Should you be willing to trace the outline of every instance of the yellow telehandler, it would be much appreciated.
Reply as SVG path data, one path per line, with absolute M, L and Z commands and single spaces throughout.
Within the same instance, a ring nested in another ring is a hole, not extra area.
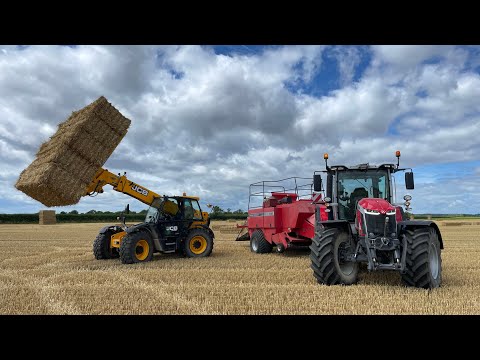
M 150 206 L 146 215 L 145 222 L 129 226 L 125 224 L 125 213 L 129 212 L 129 205 L 118 219 L 122 221 L 120 226 L 112 225 L 101 229 L 93 244 L 93 252 L 96 259 L 104 259 L 119 258 L 125 264 L 144 262 L 151 260 L 154 252 L 169 253 L 179 252 L 188 257 L 205 257 L 210 255 L 213 249 L 214 241 L 214 234 L 210 227 L 210 219 L 208 213 L 202 211 L 198 201 L 199 197 L 189 196 L 162 196 L 127 179 L 126 173 L 116 175 L 101 167 L 87 189 L 85 195 L 94 196 L 99 193 L 103 193 L 103 187 L 108 184 L 112 186 L 114 190 L 128 195 Z

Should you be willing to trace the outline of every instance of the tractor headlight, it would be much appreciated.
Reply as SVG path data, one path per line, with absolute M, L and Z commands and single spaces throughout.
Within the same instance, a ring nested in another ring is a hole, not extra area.
M 368 214 L 375 215 L 379 215 L 380 213 L 379 211 L 375 210 L 365 210 L 365 213 Z

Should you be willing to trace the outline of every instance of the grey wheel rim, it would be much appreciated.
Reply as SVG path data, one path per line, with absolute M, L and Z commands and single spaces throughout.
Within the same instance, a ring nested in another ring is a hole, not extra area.
M 251 245 L 252 250 L 255 252 L 257 252 L 258 248 L 257 238 L 256 240 L 256 238 L 252 238 Z
M 435 244 L 431 243 L 430 247 L 429 258 L 429 265 L 431 274 L 434 279 L 438 278 L 439 271 L 438 250 Z

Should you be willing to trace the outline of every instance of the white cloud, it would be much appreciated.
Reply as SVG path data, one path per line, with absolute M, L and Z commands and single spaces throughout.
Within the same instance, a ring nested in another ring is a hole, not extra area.
M 400 67 L 409 67 L 414 66 L 424 61 L 433 57 L 439 57 L 446 56 L 449 51 L 453 49 L 453 46 L 448 46 L 440 45 L 442 46 L 430 45 L 378 45 L 372 47 L 377 60 Z
M 338 66 L 340 75 L 340 86 L 343 87 L 349 85 L 352 81 L 355 75 L 355 71 L 361 60 L 361 51 L 357 47 L 343 46 L 339 46 L 334 48 L 334 56 L 338 62 Z
M 40 205 L 12 188 L 20 171 L 32 160 L 38 148 L 70 114 L 103 94 L 133 123 L 129 132 L 105 166 L 116 173 L 126 171 L 133 180 L 162 194 L 186 193 L 199 195 L 204 201 L 232 208 L 246 207 L 248 200 L 248 185 L 255 181 L 293 176 L 308 176 L 324 166 L 322 154 L 329 151 L 332 163 L 349 164 L 395 162 L 394 150 L 401 149 L 404 166 L 419 166 L 430 163 L 476 160 L 480 147 L 476 135 L 480 126 L 480 75 L 466 64 L 479 64 L 478 55 L 461 48 L 450 46 L 380 46 L 371 48 L 372 61 L 360 79 L 352 83 L 363 49 L 352 47 L 335 47 L 333 52 L 340 72 L 340 88 L 320 98 L 304 92 L 290 91 L 286 84 L 298 86 L 310 83 L 328 59 L 322 58 L 324 46 L 294 46 L 267 48 L 257 53 L 218 55 L 209 46 L 79 46 L 75 48 L 51 46 L 33 46 L 22 50 L 12 47 L 0 47 L 0 158 L 5 165 L 0 179 L 9 191 L 0 191 L 0 201 L 15 201 L 18 207 L 32 212 Z M 111 190 L 94 199 L 84 198 L 76 208 L 85 211 L 94 208 L 112 211 L 119 204 L 128 202 L 142 210 L 143 206 Z M 429 186 L 426 182 L 424 190 L 416 189 L 416 202 L 428 204 L 423 209 L 436 208 Z M 480 206 L 480 195 L 466 186 L 472 197 L 473 206 Z

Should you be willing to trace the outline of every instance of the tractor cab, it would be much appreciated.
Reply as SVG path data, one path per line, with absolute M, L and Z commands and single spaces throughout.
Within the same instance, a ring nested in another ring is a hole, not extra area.
M 328 154 L 324 154 L 326 165 L 327 181 L 325 201 L 331 207 L 327 209 L 328 215 L 328 220 L 343 220 L 351 223 L 355 222 L 357 214 L 356 213 L 359 201 L 366 198 L 371 199 L 382 199 L 390 204 L 394 204 L 394 196 L 395 190 L 392 179 L 394 172 L 409 170 L 407 169 L 400 169 L 398 164 L 384 164 L 377 166 L 366 163 L 348 167 L 343 165 L 327 166 Z M 409 210 L 411 196 L 408 195 L 404 204 L 395 204 L 398 215 L 398 221 L 402 220 L 404 216 L 403 205 Z M 319 170 L 314 173 L 314 191 L 324 191 Z M 406 189 L 414 189 L 413 172 L 405 172 Z M 401 155 L 397 152 L 397 159 Z
M 385 270 L 399 271 L 405 284 L 424 288 L 434 288 L 441 285 L 441 261 L 440 252 L 443 247 L 443 242 L 439 228 L 433 221 L 410 221 L 405 218 L 402 206 L 409 210 L 411 195 L 405 195 L 403 204 L 394 204 L 394 189 L 392 175 L 399 171 L 410 170 L 404 174 L 406 189 L 414 189 L 413 174 L 412 169 L 399 169 L 400 151 L 396 151 L 397 164 L 384 164 L 375 167 L 367 163 L 349 167 L 343 165 L 327 166 L 328 154 L 324 154 L 327 178 L 327 187 L 323 189 L 321 176 L 317 170 L 314 174 L 314 191 L 326 191 L 323 204 L 316 205 L 315 214 L 315 235 L 310 246 L 311 252 L 312 268 L 317 281 L 322 284 L 352 284 L 356 282 L 360 263 L 366 263 L 368 271 Z
M 332 172 L 334 188 L 332 190 L 333 198 L 337 200 L 338 206 L 338 210 L 337 219 L 351 222 L 355 220 L 355 212 L 358 202 L 365 198 L 376 198 L 385 200 L 392 203 L 391 176 L 393 164 L 387 164 L 379 166 L 371 166 L 365 164 L 347 168 L 343 166 L 339 167 L 332 167 Z

